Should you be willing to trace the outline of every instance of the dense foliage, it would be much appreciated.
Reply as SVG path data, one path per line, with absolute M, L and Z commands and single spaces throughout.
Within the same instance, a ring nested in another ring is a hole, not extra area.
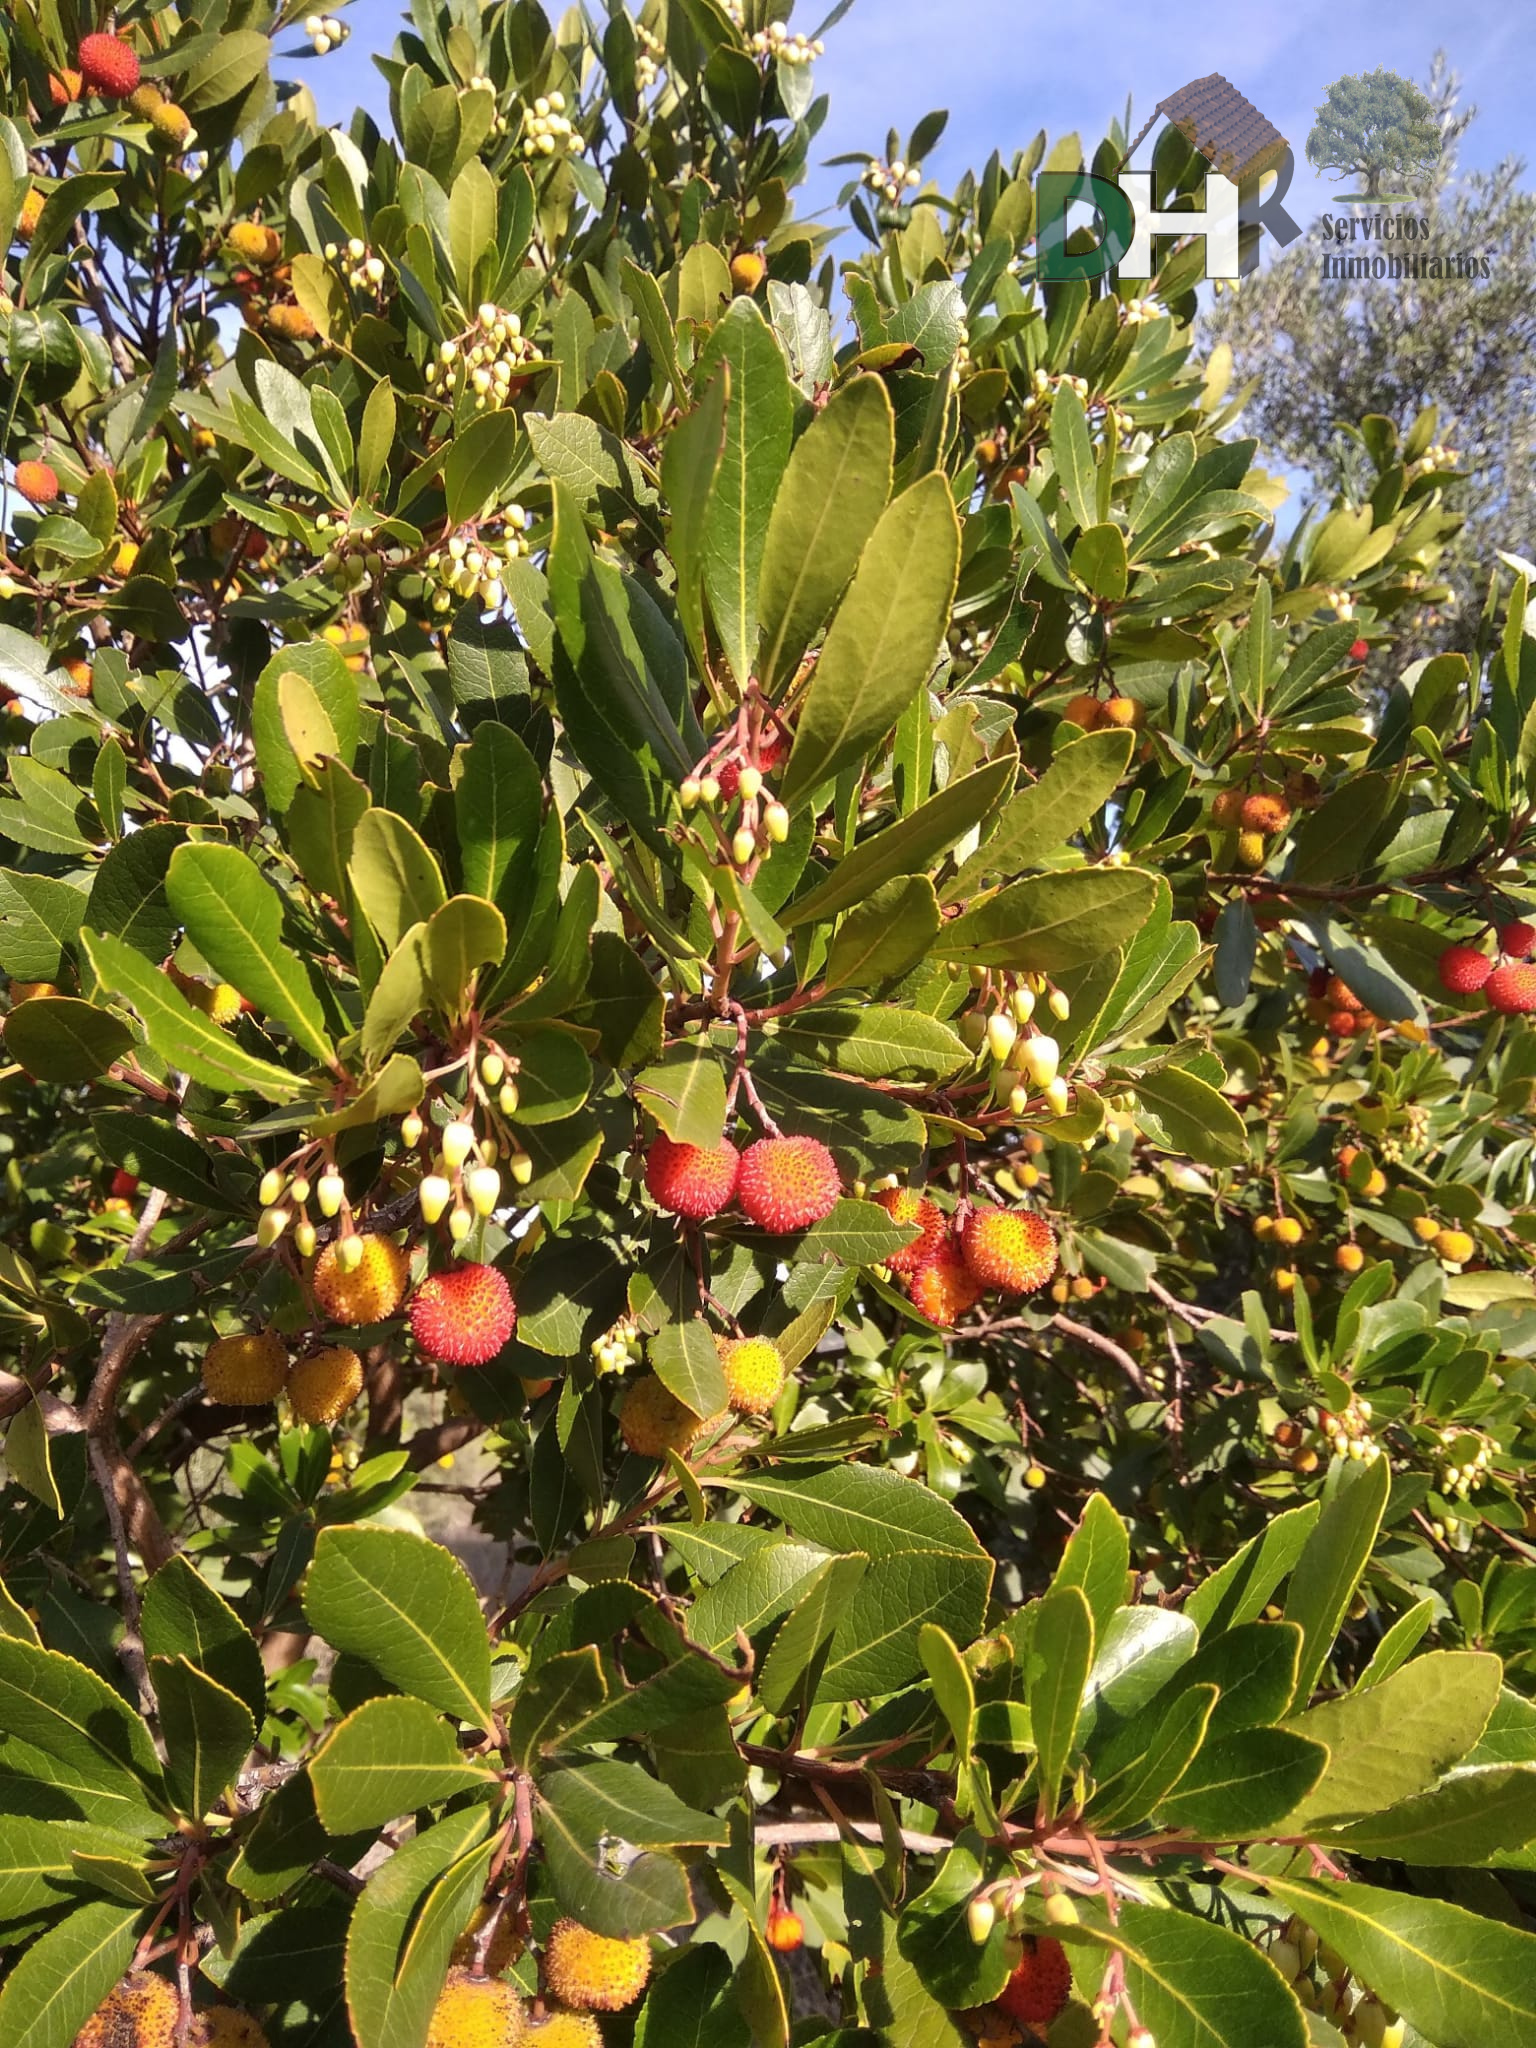
M 844 242 L 789 208 L 820 124 L 815 32 L 703 0 L 548 22 L 534 0 L 419 0 L 386 68 L 395 132 L 326 130 L 269 67 L 297 8 L 240 0 L 81 19 L 73 0 L 19 0 L 1 24 L 6 733 L 0 1416 L 0 2041 L 434 2048 L 1057 2043 L 1057 2048 L 1536 2044 L 1536 1575 L 1530 1568 L 1536 954 L 1536 620 L 1525 570 L 1499 569 L 1472 651 L 1393 661 L 1453 534 L 1432 408 L 1362 421 L 1360 473 L 1287 536 L 1224 349 L 1193 357 L 1200 243 L 1166 241 L 1150 288 L 1034 279 L 1032 173 L 1082 163 L 1075 137 L 932 189 L 920 171 L 943 117 L 859 163 Z M 1165 133 L 1163 184 L 1193 200 L 1202 166 Z

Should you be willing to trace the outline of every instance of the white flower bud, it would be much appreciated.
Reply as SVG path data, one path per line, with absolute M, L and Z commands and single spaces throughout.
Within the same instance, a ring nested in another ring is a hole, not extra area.
M 508 1163 L 513 1180 L 519 1186 L 526 1186 L 532 1181 L 534 1170 L 534 1163 L 530 1155 L 525 1152 L 517 1152 L 512 1155 Z
M 266 1207 L 259 1220 L 256 1233 L 258 1245 L 263 1249 L 268 1249 L 275 1245 L 287 1228 L 290 1218 L 288 1209 L 281 1207 Z
M 1058 1076 L 1050 1081 L 1043 1090 L 1046 1099 L 1053 1112 L 1059 1115 L 1066 1115 L 1070 1105 L 1070 1091 L 1066 1081 Z
M 1065 992 L 1058 988 L 1052 988 L 1048 998 L 1048 1007 L 1053 1017 L 1060 1021 L 1066 1021 L 1070 1015 L 1070 1002 Z
M 454 1121 L 447 1125 L 442 1133 L 441 1146 L 443 1160 L 450 1170 L 455 1171 L 462 1166 L 475 1146 L 475 1134 L 471 1125 L 463 1121 Z
M 690 776 L 684 779 L 679 788 L 679 796 L 682 807 L 686 810 L 693 808 L 700 801 L 701 791 L 701 784 L 698 778 Z
M 745 866 L 750 863 L 756 851 L 755 835 L 745 828 L 740 828 L 733 835 L 731 849 L 733 862 L 738 866 Z
M 317 1235 L 314 1224 L 304 1218 L 294 1228 L 294 1244 L 301 1257 L 307 1259 L 313 1256 L 316 1247 Z
M 420 1141 L 424 1130 L 423 1120 L 417 1112 L 411 1111 L 401 1120 L 401 1143 L 408 1149 L 413 1149 Z
M 1042 1033 L 1035 1033 L 1025 1041 L 1022 1054 L 1022 1068 L 1036 1087 L 1045 1088 L 1057 1077 L 1060 1059 L 1060 1047 L 1054 1038 Z
M 357 1271 L 362 1262 L 364 1249 L 362 1237 L 353 1233 L 338 1240 L 336 1249 L 337 1261 L 343 1272 L 350 1273 Z
M 971 1938 L 976 1945 L 984 1945 L 992 1932 L 996 1918 L 996 1910 L 991 1898 L 978 1894 L 970 1902 L 967 1909 L 967 1924 Z
M 283 1192 L 286 1182 L 286 1178 L 280 1169 L 274 1168 L 268 1170 L 263 1176 L 258 1189 L 258 1199 L 264 1208 L 269 1208 L 276 1203 Z
M 775 844 L 782 844 L 788 839 L 790 828 L 790 816 L 786 806 L 777 802 L 772 802 L 766 806 L 764 813 L 764 826 L 769 840 Z
M 323 1174 L 316 1188 L 317 1201 L 323 1215 L 333 1218 L 339 1211 L 345 1197 L 345 1184 L 339 1173 L 332 1171 Z
M 301 1206 L 307 1202 L 311 1191 L 309 1181 L 302 1176 L 295 1178 L 291 1185 L 290 1194 L 293 1201 Z
M 760 794 L 763 784 L 763 778 L 760 770 L 751 766 L 741 768 L 738 785 L 740 797 L 745 801 L 752 801 Z
M 988 1020 L 986 1030 L 987 1042 L 993 1059 L 1000 1062 L 1006 1060 L 1013 1047 L 1017 1037 L 1017 1026 L 1011 1016 L 1004 1012 L 998 1012 Z
M 423 1178 L 418 1191 L 420 1205 L 424 1221 L 430 1225 L 436 1223 L 445 1211 L 452 1197 L 451 1183 L 445 1178 L 434 1174 Z
M 489 1052 L 482 1057 L 479 1068 L 480 1077 L 486 1086 L 493 1088 L 499 1086 L 505 1073 L 505 1061 L 499 1053 Z
M 1028 1022 L 1034 1012 L 1036 1001 L 1035 993 L 1026 986 L 1020 985 L 1014 989 L 1010 997 L 1010 1008 L 1013 1016 L 1017 1023 L 1022 1024 Z
M 475 1212 L 482 1217 L 489 1217 L 499 1203 L 501 1192 L 501 1175 L 494 1166 L 481 1166 L 467 1175 L 465 1185 Z

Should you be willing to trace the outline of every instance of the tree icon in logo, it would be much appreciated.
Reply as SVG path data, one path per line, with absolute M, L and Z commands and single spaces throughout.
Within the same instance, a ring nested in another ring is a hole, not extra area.
M 1442 154 L 1443 136 L 1433 103 L 1416 85 L 1381 66 L 1374 71 L 1340 77 L 1330 85 L 1306 144 L 1306 156 L 1317 170 L 1364 178 L 1364 192 L 1342 196 L 1346 202 L 1358 199 L 1390 203 L 1412 194 L 1383 190 L 1383 180 L 1404 181 L 1428 178 Z

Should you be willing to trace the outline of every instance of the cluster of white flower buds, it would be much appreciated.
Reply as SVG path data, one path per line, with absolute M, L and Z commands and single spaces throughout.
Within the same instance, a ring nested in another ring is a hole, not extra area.
M 776 799 L 767 784 L 762 767 L 735 754 L 713 766 L 708 759 L 698 772 L 685 778 L 678 791 L 685 812 L 700 806 L 709 809 L 724 799 L 728 804 L 739 800 L 738 822 L 730 840 L 730 857 L 735 866 L 747 869 L 764 850 L 787 841 L 791 823 L 788 809 Z M 766 751 L 770 761 L 778 759 L 776 740 L 769 739 Z
M 1320 1427 L 1334 1455 L 1365 1464 L 1374 1464 L 1381 1454 L 1370 1427 L 1373 1410 L 1371 1402 L 1356 1395 L 1341 1414 L 1323 1410 L 1320 1415 Z
M 493 79 L 485 74 L 476 74 L 469 79 L 466 92 L 484 92 L 492 96 L 494 101 L 497 96 L 497 88 Z M 492 135 L 506 134 L 509 125 L 507 117 L 498 103 L 492 119 L 490 131 Z
M 635 79 L 637 90 L 643 94 L 656 83 L 664 58 L 664 44 L 642 24 L 636 23 L 636 33 L 640 47 L 635 60 Z
M 1041 998 L 1054 1021 L 1065 1022 L 1070 1015 L 1070 1002 L 1064 991 L 1052 985 L 1043 974 L 1009 974 L 974 966 L 968 973 L 982 1000 L 959 1021 L 959 1034 L 972 1051 L 990 1060 L 994 1100 L 1006 1102 L 1013 1117 L 1025 1115 L 1033 1098 L 1041 1096 L 1053 1114 L 1066 1115 L 1072 1097 L 1068 1082 L 1059 1073 L 1061 1050 L 1058 1041 L 1034 1021 Z M 961 971 L 956 963 L 949 963 L 951 975 Z
M 951 362 L 949 374 L 950 391 L 957 391 L 972 367 L 972 360 L 969 345 L 969 328 L 962 322 L 956 353 Z
M 1407 476 L 1410 481 L 1421 474 L 1453 470 L 1459 459 L 1459 452 L 1445 445 L 1436 443 L 1431 445 L 1418 460 L 1407 467 Z
M 369 526 L 352 529 L 343 516 L 321 512 L 315 519 L 316 529 L 327 542 L 319 563 L 320 573 L 347 593 L 373 588 L 390 569 L 397 568 L 404 562 L 404 551 L 398 547 L 379 549 L 376 529 Z
M 353 1270 L 362 1257 L 361 1240 L 351 1233 L 345 1185 L 332 1160 L 324 1158 L 322 1172 L 313 1184 L 303 1171 L 290 1177 L 286 1169 L 277 1167 L 268 1170 L 259 1184 L 258 1197 L 262 1207 L 256 1234 L 259 1247 L 270 1250 L 292 1225 L 294 1246 L 301 1257 L 310 1258 L 316 1249 L 317 1231 L 307 1212 L 312 1197 L 322 1217 L 329 1219 L 343 1214 L 343 1235 L 338 1241 L 337 1259 L 344 1269 Z
M 1442 1452 L 1448 1454 L 1455 1446 L 1455 1456 L 1446 1455 L 1437 1474 L 1437 1490 L 1451 1499 L 1467 1500 L 1491 1464 L 1492 1450 L 1488 1442 L 1475 1433 L 1460 1429 L 1445 1429 L 1438 1434 Z
M 915 165 L 910 167 L 900 160 L 888 165 L 872 157 L 861 176 L 861 183 L 880 194 L 893 206 L 899 203 L 905 190 L 917 187 L 921 182 L 921 173 Z
M 338 266 L 349 285 L 358 290 L 375 290 L 383 283 L 387 273 L 387 267 L 383 259 L 372 252 L 360 237 L 352 237 L 343 245 L 326 243 L 324 253 L 327 261 Z
M 1306 2012 L 1318 2013 L 1355 2048 L 1402 2048 L 1407 2025 L 1364 1985 L 1334 1950 L 1320 1942 L 1316 1930 L 1294 1917 L 1269 1942 L 1265 1951 Z
M 593 1342 L 590 1348 L 598 1373 L 622 1373 L 641 1361 L 643 1349 L 638 1328 L 632 1319 L 624 1317 Z
M 504 1133 L 503 1142 L 493 1135 L 478 1136 L 468 1105 L 436 1133 L 438 1150 L 417 1191 L 423 1219 L 430 1227 L 446 1216 L 450 1238 L 456 1245 L 466 1240 L 478 1221 L 490 1218 L 502 1203 L 503 1177 L 497 1162 L 504 1157 L 510 1181 L 522 1188 L 533 1178 L 533 1161 L 525 1151 Z M 473 1093 L 494 1121 L 493 1105 L 507 1119 L 516 1113 L 519 1097 L 516 1081 L 509 1076 L 507 1059 L 493 1048 L 481 1055 L 472 1083 Z M 402 1120 L 401 1137 L 406 1150 L 415 1150 L 427 1132 L 422 1118 L 414 1112 Z
M 1349 593 L 1339 588 L 1328 588 L 1323 593 L 1323 603 L 1334 611 L 1338 620 L 1343 621 L 1353 620 L 1354 606 Z
M 520 316 L 485 302 L 478 308 L 476 323 L 462 335 L 440 343 L 436 359 L 427 363 L 424 376 L 429 387 L 453 384 L 462 376 L 473 393 L 476 411 L 504 408 L 516 393 L 525 364 L 537 357 L 536 345 L 523 333 Z
M 537 96 L 524 119 L 523 152 L 526 157 L 551 157 L 558 153 L 580 155 L 585 151 L 585 140 L 574 128 L 565 111 L 566 102 L 562 91 Z
M 753 53 L 762 58 L 781 61 L 792 66 L 806 65 L 825 53 L 822 39 L 811 39 L 800 33 L 791 34 L 784 21 L 771 21 L 766 30 L 756 32 L 750 40 Z
M 1161 310 L 1153 301 L 1141 298 L 1133 298 L 1122 305 L 1121 314 L 1123 324 L 1130 326 L 1139 325 L 1161 317 Z
M 426 557 L 425 568 L 439 586 L 431 599 L 433 611 L 444 613 L 451 609 L 456 599 L 467 601 L 478 596 L 485 610 L 498 610 L 506 600 L 501 567 L 528 554 L 529 515 L 520 504 L 512 503 L 471 540 L 456 534 Z
M 325 56 L 334 48 L 338 47 L 349 38 L 350 30 L 345 23 L 335 17 L 312 14 L 306 17 L 303 23 L 303 32 L 309 39 L 315 56 Z

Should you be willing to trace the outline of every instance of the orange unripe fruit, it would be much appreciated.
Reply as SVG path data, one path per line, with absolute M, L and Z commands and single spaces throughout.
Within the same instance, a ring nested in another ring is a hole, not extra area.
M 785 1383 L 786 1369 L 783 1357 L 777 1346 L 766 1337 L 756 1336 L 729 1342 L 717 1342 L 730 1405 L 738 1412 L 751 1415 L 764 1415 L 772 1408 Z
M 661 1461 L 669 1449 L 683 1455 L 711 1420 L 697 1416 L 667 1388 L 655 1374 L 648 1374 L 634 1382 L 625 1395 L 618 1416 L 620 1431 L 627 1446 L 638 1455 Z
M 776 1907 L 770 1911 L 767 1921 L 767 1938 L 769 1946 L 779 1953 L 788 1953 L 800 1949 L 804 1942 L 804 1923 L 799 1915 L 786 1909 Z
M 750 250 L 738 253 L 731 261 L 730 271 L 733 287 L 738 294 L 750 295 L 756 292 L 766 273 L 766 263 L 759 253 Z
M 1281 796 L 1257 793 L 1247 797 L 1242 804 L 1241 823 L 1244 830 L 1269 835 L 1278 834 L 1289 829 L 1293 815 L 1290 806 Z
M 1301 1242 L 1304 1227 L 1296 1217 L 1283 1216 L 1275 1220 L 1273 1235 L 1276 1241 L 1287 1246 L 1293 1246 Z
M 89 662 L 82 658 L 76 657 L 65 661 L 60 665 L 70 681 L 70 694 L 89 700 L 93 686 L 93 674 Z
M 1063 709 L 1063 718 L 1086 731 L 1095 730 L 1103 721 L 1104 705 L 1096 695 L 1080 692 L 1069 699 Z
M 651 1948 L 646 1937 L 619 1939 L 601 1936 L 567 1917 L 556 1921 L 544 1950 L 545 1973 L 550 1989 L 562 2002 L 580 2011 L 619 2011 L 633 2003 L 644 1989 L 651 1971 Z
M 300 305 L 283 303 L 269 308 L 266 317 L 267 326 L 282 338 L 291 341 L 296 341 L 314 338 L 318 332 L 314 320 Z
M 1033 2027 L 1049 2026 L 1066 2006 L 1071 1994 L 1071 1970 L 1064 1946 L 1052 1937 L 1024 1937 L 1024 1953 L 995 2002 L 1004 2013 Z
M 211 2008 L 196 2016 L 188 2035 L 189 2048 L 269 2048 L 268 2037 L 259 2023 L 250 2013 L 230 2004 Z
M 979 1301 L 984 1289 L 958 1251 L 947 1246 L 910 1276 L 907 1292 L 915 1307 L 934 1324 L 945 1328 L 953 1326 L 959 1318 Z
M 603 2039 L 599 2023 L 589 2013 L 569 2011 L 550 2012 L 541 2023 L 531 2024 L 524 2038 L 524 2048 L 603 2048 Z
M 228 240 L 230 246 L 243 261 L 262 269 L 269 268 L 279 260 L 282 249 L 281 237 L 269 226 L 248 219 L 234 224 L 229 233 Z
M 52 465 L 39 459 L 26 459 L 16 465 L 14 476 L 15 488 L 35 506 L 42 508 L 55 503 L 60 495 L 60 484 L 58 476 Z
M 1359 1272 L 1364 1265 L 1365 1256 L 1361 1247 L 1354 1243 L 1344 1243 L 1337 1247 L 1334 1256 L 1335 1265 L 1341 1271 L 1351 1274 Z
M 921 1234 L 900 1250 L 886 1257 L 883 1262 L 893 1274 L 906 1275 L 916 1271 L 940 1250 L 947 1238 L 947 1219 L 936 1205 L 909 1187 L 878 1190 L 870 1198 L 897 1223 L 920 1227 Z
M 84 83 L 81 72 L 66 67 L 61 73 L 49 75 L 49 94 L 51 106 L 61 110 L 76 101 L 83 91 Z
M 451 1968 L 432 2014 L 425 2048 L 512 2048 L 525 2037 L 526 2015 L 523 2003 L 511 1985 L 498 1978 L 477 1978 L 467 1968 Z
M 76 2035 L 74 2048 L 157 2048 L 170 2048 L 181 2012 L 178 1993 L 166 1979 L 147 1971 L 134 1971 L 123 1977 Z
M 1437 1220 L 1429 1216 L 1421 1215 L 1412 1219 L 1411 1227 L 1415 1235 L 1423 1242 L 1432 1242 L 1439 1234 L 1441 1227 Z
M 1211 808 L 1212 821 L 1223 829 L 1236 828 L 1241 822 L 1245 798 L 1241 791 L 1233 789 L 1223 789 L 1214 797 Z
M 1125 696 L 1115 695 L 1106 700 L 1102 707 L 1103 723 L 1125 730 L 1138 730 L 1145 724 L 1145 707 L 1135 700 Z
M 404 1292 L 408 1271 L 406 1253 L 388 1237 L 374 1232 L 357 1240 L 362 1246 L 361 1260 L 351 1273 L 345 1270 L 339 1254 L 339 1239 L 323 1247 L 313 1275 L 314 1294 L 321 1308 L 334 1322 L 355 1326 L 387 1320 L 396 1313 Z
M 21 241 L 29 243 L 34 235 L 45 205 L 44 195 L 34 186 L 29 189 L 22 203 L 17 223 L 16 234 Z
M 971 1210 L 960 1236 L 964 1261 L 972 1276 L 983 1286 L 1014 1294 L 1032 1293 L 1052 1279 L 1057 1265 L 1057 1239 L 1046 1219 L 1033 1212 L 978 1205 Z
M 201 1371 L 203 1386 L 210 1399 L 225 1405 L 266 1405 L 277 1399 L 288 1378 L 288 1355 L 282 1340 L 272 1331 L 231 1335 L 217 1339 L 205 1354 Z
M 740 1206 L 752 1222 L 776 1235 L 797 1231 L 824 1219 L 835 1206 L 841 1192 L 840 1178 L 831 1151 L 816 1138 L 802 1137 L 765 1138 L 750 1146 L 742 1158 L 737 1190 Z
M 307 1423 L 326 1425 L 336 1422 L 353 1406 L 363 1389 L 364 1375 L 359 1355 L 346 1346 L 327 1347 L 294 1364 L 289 1376 L 288 1393 L 295 1414 Z
M 1475 1240 L 1468 1232 L 1452 1228 L 1439 1231 L 1434 1240 L 1434 1249 L 1441 1260 L 1450 1264 L 1464 1264 L 1474 1255 L 1476 1248 Z

